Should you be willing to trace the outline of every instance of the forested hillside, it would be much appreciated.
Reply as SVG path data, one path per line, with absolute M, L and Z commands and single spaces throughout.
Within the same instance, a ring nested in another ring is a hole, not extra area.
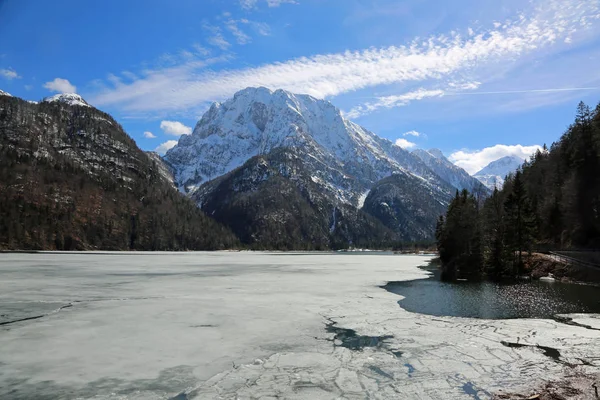
M 190 201 L 179 193 L 164 174 L 165 168 L 138 148 L 135 143 L 110 116 L 88 105 L 80 98 L 59 98 L 37 104 L 8 96 L 0 96 L 0 249 L 47 249 L 70 250 L 79 249 L 148 250 L 220 249 L 234 247 L 238 241 L 230 231 L 206 216 Z
M 575 120 L 562 137 L 548 149 L 540 150 L 514 174 L 509 176 L 501 190 L 496 190 L 483 203 L 465 191 L 457 194 L 444 216 L 439 219 L 436 236 L 446 278 L 469 277 L 488 275 L 493 278 L 513 277 L 522 272 L 524 253 L 538 247 L 553 249 L 580 248 L 600 248 L 600 105 L 593 110 L 583 103 L 579 103 Z

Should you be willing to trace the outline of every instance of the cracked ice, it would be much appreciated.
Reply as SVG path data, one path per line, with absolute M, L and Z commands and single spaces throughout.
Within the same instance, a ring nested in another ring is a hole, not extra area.
M 408 312 L 397 306 L 398 296 L 377 287 L 387 282 L 423 278 L 427 274 L 416 267 L 429 261 L 427 257 L 384 254 L 270 253 L 219 253 L 53 254 L 5 254 L 0 262 L 0 321 L 12 322 L 0 327 L 0 397 L 14 399 L 41 398 L 146 399 L 303 399 L 488 398 L 495 392 L 533 386 L 563 375 L 566 370 L 597 371 L 600 364 L 600 331 L 600 319 L 594 315 L 570 315 L 557 320 L 491 320 L 428 316 Z

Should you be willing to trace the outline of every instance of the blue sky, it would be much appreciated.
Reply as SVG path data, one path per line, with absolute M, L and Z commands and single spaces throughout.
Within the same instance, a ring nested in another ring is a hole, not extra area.
M 38 1 L 0 0 L 0 89 L 32 101 L 59 92 L 77 92 L 94 106 L 112 114 L 144 150 L 165 149 L 183 134 L 188 134 L 212 101 L 222 101 L 241 88 L 260 85 L 328 99 L 355 122 L 409 149 L 438 147 L 451 159 L 471 172 L 506 154 L 526 155 L 539 145 L 555 141 L 573 120 L 576 105 L 581 99 L 594 106 L 600 99 L 600 2 L 596 0 L 405 0 L 230 0 L 174 1 L 140 0 L 91 2 L 78 0 Z

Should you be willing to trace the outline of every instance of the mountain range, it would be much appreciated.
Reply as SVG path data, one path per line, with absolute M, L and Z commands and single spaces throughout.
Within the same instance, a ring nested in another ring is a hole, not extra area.
M 141 151 L 115 120 L 74 94 L 56 95 L 36 104 L 5 95 L 0 97 L 0 148 L 6 176 L 19 169 L 27 176 L 34 176 L 39 190 L 24 190 L 17 174 L 6 182 L 2 200 L 8 204 L 16 198 L 28 204 L 36 204 L 37 219 L 62 218 L 71 231 L 80 233 L 68 242 L 76 248 L 141 248 L 164 249 L 229 247 L 238 239 L 242 246 L 269 249 L 323 249 L 353 246 L 370 247 L 432 239 L 437 217 L 442 214 L 456 191 L 464 189 L 486 195 L 490 191 L 477 180 L 447 160 L 439 150 L 418 150 L 410 152 L 348 120 L 329 102 L 280 90 L 272 91 L 265 88 L 246 88 L 223 103 L 214 103 L 197 124 L 191 135 L 184 135 L 164 157 Z M 29 231 L 10 239 L 7 226 L 0 238 L 0 246 L 15 247 L 24 236 L 32 247 L 67 247 L 50 228 L 31 241 Z M 91 223 L 102 226 L 99 236 L 109 241 L 113 231 L 107 232 L 111 219 L 118 222 L 120 239 L 109 246 L 99 238 L 92 240 L 83 225 Z M 77 182 L 104 199 L 95 203 L 78 197 L 72 182 Z M 152 226 L 176 238 L 151 244 Z M 77 213 L 83 201 L 86 205 L 85 218 L 66 213 L 62 208 L 67 203 Z M 106 200 L 115 192 L 125 202 L 118 208 Z M 42 170 L 55 170 L 48 182 L 44 181 Z M 21 211 L 13 206 L 9 220 L 14 220 Z M 159 209 L 171 209 L 168 218 Z M 94 208 L 103 218 L 92 217 Z

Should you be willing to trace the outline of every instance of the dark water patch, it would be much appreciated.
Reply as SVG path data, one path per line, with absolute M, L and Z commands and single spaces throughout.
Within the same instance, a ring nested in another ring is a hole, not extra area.
M 216 327 L 216 325 L 206 324 L 202 324 L 204 325 L 190 325 L 190 328 L 212 328 Z
M 173 397 L 169 398 L 169 400 L 188 400 L 188 397 L 186 393 L 184 392 L 181 393 Z
M 591 330 L 596 330 L 600 331 L 600 328 L 596 328 L 589 325 L 578 323 L 574 321 L 573 320 L 573 319 L 567 316 L 558 315 L 554 315 L 554 320 L 560 323 L 566 324 L 568 325 L 580 327 Z
M 415 368 L 409 363 L 405 363 L 404 366 L 408 368 L 408 376 L 411 377 L 413 376 L 411 375 L 415 372 Z
M 511 342 L 501 341 L 501 344 L 507 347 L 514 348 L 518 348 L 529 347 L 536 348 L 540 349 L 545 356 L 549 357 L 558 362 L 561 362 L 560 358 L 561 356 L 560 351 L 554 348 L 545 346 L 537 345 L 531 345 Z
M 381 288 L 404 297 L 398 303 L 403 309 L 412 312 L 436 316 L 446 316 L 491 319 L 534 318 L 545 318 L 550 319 L 559 314 L 588 313 L 600 313 L 600 287 L 556 282 L 542 282 L 538 281 L 513 283 L 475 282 L 444 282 L 439 279 L 439 268 L 425 268 L 433 274 L 429 278 L 402 282 L 391 282 Z
M 397 358 L 401 358 L 403 356 L 403 352 L 401 351 L 392 351 L 392 354 Z
M 469 381 L 464 384 L 463 383 L 462 389 L 464 393 L 470 396 L 476 400 L 482 400 L 478 393 L 482 392 L 485 393 L 489 397 L 490 393 L 486 391 L 478 389 L 477 389 L 473 383 Z
M 394 376 L 384 371 L 380 368 L 376 366 L 368 366 L 368 370 L 369 369 L 377 374 L 382 376 L 388 379 L 393 380 L 394 380 Z
M 381 347 L 386 340 L 393 338 L 391 335 L 377 336 L 370 336 L 358 335 L 354 330 L 345 328 L 337 327 L 335 322 L 331 321 L 326 326 L 326 332 L 336 334 L 332 340 L 334 342 L 334 346 L 339 346 L 347 348 L 351 350 L 361 350 L 366 347 Z

